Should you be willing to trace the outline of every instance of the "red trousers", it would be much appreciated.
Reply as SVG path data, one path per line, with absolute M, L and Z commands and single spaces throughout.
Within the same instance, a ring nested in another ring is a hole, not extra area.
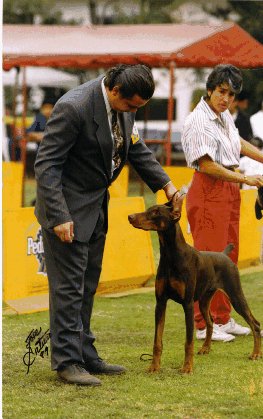
M 220 180 L 199 172 L 195 172 L 193 178 L 190 188 L 187 195 L 186 205 L 187 215 L 191 230 L 194 242 L 194 247 L 199 250 L 216 251 L 221 252 L 229 243 L 233 243 L 235 247 L 229 256 L 235 264 L 237 263 L 239 246 L 239 229 L 240 207 L 240 195 L 239 184 Z M 229 321 L 230 317 L 231 306 L 228 297 L 219 289 L 214 295 L 211 301 L 210 310 L 213 319 L 216 324 L 225 324 Z M 199 303 L 195 301 L 195 324 L 197 329 L 202 329 L 206 327 L 205 322 L 199 308 Z

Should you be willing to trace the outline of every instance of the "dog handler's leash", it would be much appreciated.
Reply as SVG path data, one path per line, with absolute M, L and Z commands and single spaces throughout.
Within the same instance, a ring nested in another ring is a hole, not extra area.
M 141 353 L 140 360 L 141 361 L 151 361 L 153 359 L 153 355 L 152 354 L 144 353 L 142 355 Z M 149 358 L 144 358 L 147 357 Z

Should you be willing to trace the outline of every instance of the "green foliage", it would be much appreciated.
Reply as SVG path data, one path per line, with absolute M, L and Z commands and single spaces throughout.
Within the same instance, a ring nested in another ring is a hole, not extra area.
M 162 370 L 157 374 L 149 374 L 146 370 L 150 362 L 140 361 L 140 354 L 151 353 L 154 329 L 154 310 L 155 302 L 154 291 L 145 294 L 141 294 L 118 298 L 96 297 L 92 326 L 97 338 L 96 345 L 102 357 L 110 362 L 119 363 L 127 367 L 127 374 L 120 376 L 101 376 L 103 386 L 96 388 L 91 388 L 66 385 L 58 381 L 55 373 L 50 371 L 50 356 L 43 358 L 38 357 L 27 375 L 22 359 L 25 352 L 25 340 L 32 328 L 42 327 L 44 332 L 48 327 L 48 312 L 27 315 L 3 316 L 3 419 L 33 418 L 41 419 L 138 418 L 167 418 L 238 419 L 262 417 L 263 401 L 262 360 L 253 362 L 247 359 L 253 344 L 252 336 L 238 337 L 231 343 L 214 342 L 210 355 L 200 356 L 196 354 L 201 344 L 195 340 L 194 375 L 182 376 L 179 371 L 183 361 L 185 332 L 183 309 L 180 305 L 170 301 L 168 305 L 163 343 Z M 263 311 L 261 298 L 263 290 L 262 273 L 246 275 L 242 277 L 243 288 L 255 317 L 262 321 Z M 239 323 L 246 324 L 234 311 L 233 316 Z
M 256 39 L 260 42 L 263 43 L 262 23 L 263 19 L 263 2 L 259 1 L 247 1 L 233 0 L 229 0 L 229 4 L 231 7 L 240 17 L 238 22 L 241 27 L 247 31 Z
M 263 2 L 255 0 L 246 1 L 238 0 L 215 0 L 212 2 L 203 3 L 203 8 L 212 15 L 223 19 L 232 21 L 231 17 L 234 13 L 237 17 L 237 23 L 246 31 L 257 40 L 263 44 L 262 20 L 263 22 Z M 248 113 L 252 114 L 258 110 L 261 106 L 261 103 L 263 99 L 263 68 L 248 70 L 243 70 L 244 84 L 243 89 L 250 93 L 250 97 Z
M 88 5 L 93 24 L 108 24 L 106 23 L 123 24 L 127 23 L 130 24 L 155 23 L 169 23 L 173 22 L 172 11 L 187 0 L 168 0 L 164 1 L 160 0 L 135 0 L 129 3 L 127 8 L 127 3 L 120 0 L 110 0 L 112 1 L 103 0 L 97 1 L 93 0 L 89 0 Z M 110 11 L 110 17 L 108 17 L 107 11 Z
M 62 17 L 62 12 L 58 10 L 53 10 L 56 4 L 56 0 L 4 0 L 3 7 L 3 23 L 14 24 L 34 24 L 36 19 L 40 19 L 41 24 L 61 24 L 65 23 Z M 81 23 L 74 20 L 66 24 L 74 24 Z
M 54 4 L 54 0 L 4 0 L 3 7 L 3 19 L 4 23 L 23 23 L 32 24 L 34 23 L 34 19 L 36 15 L 45 15 L 50 9 Z

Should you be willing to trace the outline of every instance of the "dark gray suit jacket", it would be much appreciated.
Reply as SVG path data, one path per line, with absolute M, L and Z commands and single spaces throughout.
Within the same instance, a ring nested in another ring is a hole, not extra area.
M 88 241 L 96 224 L 108 187 L 117 177 L 127 159 L 154 193 L 161 188 L 170 180 L 150 151 L 141 139 L 133 145 L 131 138 L 135 115 L 131 113 L 120 114 L 124 140 L 124 156 L 121 165 L 111 179 L 111 172 L 113 143 L 110 131 L 106 109 L 101 87 L 102 76 L 78 87 L 71 90 L 62 97 L 56 104 L 46 127 L 44 137 L 40 144 L 35 164 L 35 171 L 37 183 L 37 196 L 35 214 L 39 222 L 44 228 L 52 230 L 54 226 L 69 221 L 74 221 L 74 231 L 75 239 L 81 241 Z

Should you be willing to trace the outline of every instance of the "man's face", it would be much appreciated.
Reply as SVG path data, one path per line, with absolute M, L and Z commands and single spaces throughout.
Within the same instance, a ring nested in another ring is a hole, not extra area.
M 53 109 L 53 105 L 48 103 L 44 103 L 46 104 L 43 104 L 41 108 L 41 112 L 46 118 L 47 119 L 49 118 L 51 114 Z
M 239 109 L 243 111 L 247 109 L 249 104 L 248 101 L 248 99 L 244 99 L 242 100 L 238 100 L 237 104 Z
M 118 112 L 135 112 L 141 107 L 145 105 L 149 100 L 142 99 L 139 95 L 135 94 L 133 97 L 129 98 L 124 98 L 120 92 L 118 86 L 116 86 L 110 91 L 108 91 L 108 96 L 110 104 L 112 109 Z

